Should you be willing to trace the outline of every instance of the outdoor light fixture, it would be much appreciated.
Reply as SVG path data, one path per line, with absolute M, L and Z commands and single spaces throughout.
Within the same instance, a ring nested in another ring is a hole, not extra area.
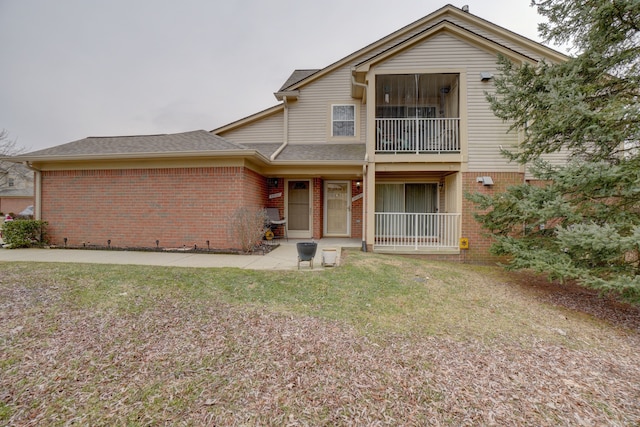
M 361 186 L 361 182 L 359 181 L 357 181 L 356 184 L 356 189 L 359 190 L 360 190 Z
M 270 178 L 269 180 L 269 184 L 273 186 L 274 187 L 278 187 L 278 178 Z
M 494 185 L 494 183 L 491 177 L 487 176 L 481 176 L 483 177 L 478 177 L 476 178 L 476 182 L 481 183 L 485 186 L 490 186 Z

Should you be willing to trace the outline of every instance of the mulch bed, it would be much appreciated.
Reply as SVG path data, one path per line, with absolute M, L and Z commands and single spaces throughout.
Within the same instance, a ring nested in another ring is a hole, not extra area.
M 621 301 L 614 295 L 606 295 L 595 290 L 582 287 L 573 282 L 560 283 L 556 282 L 550 282 L 541 276 L 522 272 L 513 274 L 512 278 L 518 278 L 516 282 L 521 288 L 535 293 L 537 298 L 543 301 L 572 310 L 585 313 L 619 326 L 640 332 L 640 306 L 635 306 Z

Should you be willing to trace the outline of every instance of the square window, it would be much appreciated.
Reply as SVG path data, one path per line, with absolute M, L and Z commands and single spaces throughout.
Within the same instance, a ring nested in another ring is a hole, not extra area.
M 337 137 L 346 136 L 350 137 L 355 136 L 355 105 L 332 105 L 332 136 Z

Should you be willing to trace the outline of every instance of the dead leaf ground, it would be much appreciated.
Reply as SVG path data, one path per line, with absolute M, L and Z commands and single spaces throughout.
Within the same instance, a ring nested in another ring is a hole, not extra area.
M 67 283 L 46 282 L 46 287 L 24 282 L 32 279 L 5 273 L 0 282 L 0 422 L 7 425 L 275 425 L 279 426 L 330 425 L 402 425 L 591 426 L 640 424 L 640 337 L 635 330 L 606 325 L 606 347 L 590 345 L 564 346 L 532 335 L 526 344 L 497 339 L 486 341 L 409 333 L 390 333 L 367 337 L 346 323 L 307 316 L 278 313 L 264 306 L 231 304 L 213 300 L 190 301 L 175 295 L 157 298 L 152 306 L 141 305 L 139 310 L 104 307 L 97 309 L 70 303 Z M 565 302 L 570 293 L 560 298 L 548 289 L 535 289 L 535 297 Z M 134 299 L 134 295 L 123 292 L 116 297 Z

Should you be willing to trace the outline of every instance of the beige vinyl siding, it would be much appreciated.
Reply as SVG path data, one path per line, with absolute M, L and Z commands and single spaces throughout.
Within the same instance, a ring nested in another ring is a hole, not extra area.
M 219 135 L 236 143 L 276 143 L 281 144 L 284 139 L 284 113 L 281 111 L 250 123 L 244 126 L 219 134 Z
M 449 34 L 441 33 L 375 67 L 375 73 L 406 71 L 429 73 L 431 69 L 441 73 L 447 70 L 461 70 L 465 72 L 467 87 L 466 99 L 461 96 L 460 103 L 467 103 L 468 116 L 460 119 L 467 120 L 468 158 L 468 170 L 473 171 L 497 171 L 514 172 L 520 170 L 518 165 L 508 163 L 500 154 L 500 145 L 506 146 L 517 144 L 517 134 L 507 134 L 508 126 L 493 115 L 485 98 L 484 92 L 493 87 L 491 82 L 481 82 L 480 71 L 489 71 L 496 74 L 496 55 Z
M 566 165 L 569 158 L 569 151 L 563 150 L 555 153 L 545 154 L 541 156 L 542 160 L 546 161 L 555 166 L 561 166 Z M 525 179 L 535 179 L 530 171 L 529 165 L 527 165 L 525 172 Z
M 292 103 L 289 112 L 289 144 L 320 144 L 330 142 L 347 142 L 351 143 L 358 142 L 365 143 L 365 134 L 366 106 L 361 105 L 361 100 L 351 98 L 351 76 L 350 65 L 343 67 L 328 75 L 304 87 L 300 94 L 298 101 Z M 331 140 L 331 108 L 333 104 L 354 104 L 359 112 L 356 118 L 357 138 L 341 139 L 337 141 Z

